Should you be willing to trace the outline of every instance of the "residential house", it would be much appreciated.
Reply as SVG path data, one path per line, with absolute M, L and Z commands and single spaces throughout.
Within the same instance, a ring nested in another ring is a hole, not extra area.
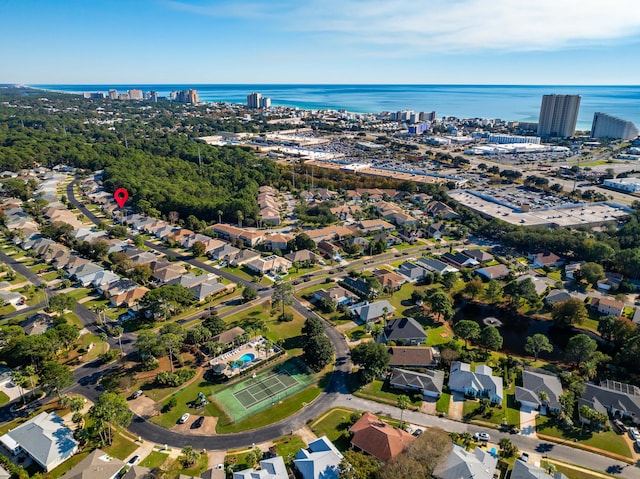
M 230 245 L 224 242 L 222 245 L 212 250 L 207 253 L 212 259 L 217 260 L 225 260 L 229 257 L 232 257 L 238 254 L 240 250 L 237 248 Z
M 341 205 L 339 206 L 333 207 L 330 209 L 331 213 L 335 215 L 339 220 L 353 222 L 355 218 L 362 215 L 362 208 L 357 205 Z
M 430 237 L 436 239 L 440 239 L 447 234 L 448 228 L 445 224 L 437 222 L 427 226 L 426 230 L 426 234 Z
M 522 374 L 522 386 L 516 386 L 515 391 L 515 399 L 521 404 L 521 408 L 527 408 L 532 410 L 545 408 L 554 412 L 560 412 L 562 407 L 560 403 L 559 399 L 563 392 L 562 386 L 558 377 L 549 373 L 525 370 Z M 542 399 L 540 393 L 544 393 Z
M 622 274 L 610 272 L 606 272 L 605 277 L 597 282 L 597 288 L 604 291 L 617 290 L 624 279 L 624 277 Z
M 227 254 L 228 261 L 231 266 L 236 267 L 244 265 L 252 261 L 257 259 L 261 256 L 259 252 L 249 249 L 238 250 L 235 254 Z
M 11 291 L 0 290 L 0 300 L 2 300 L 4 304 L 10 304 L 16 306 L 23 302 L 24 298 L 20 293 L 10 292 Z
M 510 271 L 509 266 L 502 264 L 481 268 L 476 270 L 475 273 L 487 279 L 488 280 L 501 279 L 509 275 Z
M 384 269 L 376 269 L 373 275 L 380 283 L 384 291 L 396 291 L 400 290 L 402 286 L 407 280 L 404 276 Z
M 180 276 L 167 282 L 168 286 L 169 285 L 179 284 L 187 288 L 191 288 L 212 279 L 214 280 L 218 277 L 213 274 L 204 274 L 198 276 L 192 273 L 188 273 Z
M 166 224 L 156 229 L 153 233 L 156 238 L 161 239 L 166 239 L 170 233 L 177 229 L 177 228 L 171 225 Z
M 353 278 L 348 276 L 343 278 L 342 283 L 346 288 L 362 297 L 368 297 L 370 293 L 369 283 L 360 278 Z
M 54 318 L 48 314 L 42 313 L 37 313 L 30 316 L 23 322 L 22 322 L 21 326 L 27 335 L 41 334 L 50 328 L 54 326 Z
M 485 365 L 477 365 L 474 372 L 471 371 L 471 364 L 456 361 L 451 364 L 449 382 L 449 387 L 451 391 L 463 393 L 467 396 L 481 398 L 485 397 L 495 404 L 501 404 L 504 397 L 503 390 L 503 378 L 492 375 L 492 368 Z
M 423 232 L 418 229 L 412 230 L 414 229 L 399 229 L 398 232 L 398 238 L 405 242 L 412 244 L 416 242 L 419 239 L 423 237 Z
M 329 301 L 337 305 L 348 305 L 358 298 L 357 296 L 345 289 L 340 286 L 334 286 L 328 290 L 322 289 L 315 291 L 313 298 L 317 301 L 322 301 L 324 300 Z
M 451 272 L 456 273 L 460 271 L 458 269 L 443 262 L 437 259 L 429 258 L 420 258 L 417 262 L 418 265 L 432 272 L 443 274 L 447 272 Z
M 581 267 L 586 263 L 583 261 L 580 262 L 574 262 L 570 263 L 565 266 L 565 275 L 566 279 L 575 280 L 575 274 L 581 270 Z
M 283 255 L 287 259 L 292 263 L 304 263 L 315 264 L 320 258 L 318 255 L 306 249 L 293 252 Z
M 603 315 L 621 316 L 624 310 L 624 303 L 608 297 L 601 297 L 599 298 L 594 298 L 591 302 L 591 307 L 597 310 L 597 312 Z
M 428 271 L 426 268 L 414 263 L 409 262 L 405 262 L 399 266 L 398 271 L 399 273 L 408 278 L 410 282 L 414 282 L 423 279 L 426 275 Z
M 198 302 L 203 301 L 208 297 L 216 294 L 223 291 L 233 290 L 236 285 L 235 283 L 227 284 L 220 283 L 215 279 L 210 279 L 210 280 L 192 287 L 190 289 L 193 293 L 195 298 Z
M 150 290 L 145 287 L 136 285 L 136 288 L 129 290 L 123 292 L 116 295 L 112 295 L 110 298 L 110 302 L 113 306 L 118 307 L 125 306 L 130 308 L 137 304 L 139 300 L 143 298 L 145 294 Z
M 213 238 L 199 233 L 195 233 L 193 234 L 184 236 L 181 241 L 181 243 L 184 248 L 191 249 L 195 243 L 199 242 L 204 243 Z
M 391 356 L 389 363 L 390 367 L 413 368 L 419 368 L 436 367 L 440 359 L 440 354 L 438 350 L 432 347 L 404 346 L 390 346 L 387 350 Z
M 268 459 L 259 460 L 260 468 L 258 471 L 251 468 L 240 471 L 234 472 L 233 473 L 232 479 L 290 479 L 283 458 L 280 456 L 276 456 Z
M 96 273 L 90 284 L 99 291 L 105 288 L 106 286 L 119 280 L 121 278 L 116 274 L 107 270 L 103 270 L 103 271 Z
M 452 265 L 458 268 L 464 268 L 478 266 L 480 262 L 464 254 L 459 252 L 451 253 L 447 252 L 440 256 L 442 259 Z
M 176 229 L 167 234 L 164 239 L 169 242 L 174 243 L 182 244 L 185 238 L 192 237 L 195 233 L 191 230 L 185 229 L 179 228 L 181 229 Z
M 102 273 L 106 271 L 100 266 L 94 263 L 87 263 L 76 269 L 74 274 L 73 274 L 72 278 L 76 280 L 84 287 L 88 286 L 97 276 L 100 273 Z
M 387 343 L 392 341 L 398 344 L 405 345 L 419 345 L 427 341 L 427 334 L 423 327 L 414 318 L 408 317 L 389 320 L 383 330 L 381 337 L 381 341 Z
M 358 228 L 353 227 L 332 225 L 321 228 L 307 231 L 306 233 L 314 242 L 319 243 L 325 240 L 340 240 L 349 236 L 355 236 L 359 234 Z
M 477 446 L 473 451 L 467 451 L 464 447 L 454 444 L 452 449 L 446 459 L 438 464 L 435 468 L 433 474 L 434 478 L 439 479 L 466 479 L 470 478 L 479 479 L 493 479 L 496 469 L 498 461 L 498 457 Z
M 203 243 L 205 247 L 205 253 L 210 256 L 210 253 L 215 250 L 225 245 L 226 243 L 220 240 L 212 238 L 210 238 L 205 241 L 203 241 Z
M 90 263 L 90 261 L 80 257 L 76 255 L 72 255 L 65 264 L 64 268 L 69 276 L 73 276 L 77 270 L 81 268 L 85 265 Z
M 355 321 L 361 323 L 365 323 L 375 321 L 382 318 L 392 316 L 395 310 L 395 308 L 386 300 L 381 300 L 371 303 L 364 303 L 351 307 L 349 310 Z
M 285 273 L 285 275 L 292 266 L 291 262 L 285 258 L 274 255 L 257 258 L 245 264 L 251 270 L 261 274 L 271 274 L 275 275 Z
M 424 372 L 417 372 L 399 368 L 393 368 L 389 380 L 389 385 L 397 389 L 408 391 L 416 391 L 427 397 L 438 398 L 442 393 L 444 378 L 444 372 L 440 370 L 427 370 Z
M 459 217 L 459 215 L 452 208 L 445 204 L 439 201 L 430 201 L 425 207 L 425 212 L 435 218 L 446 219 L 455 219 Z
M 378 242 L 382 241 L 388 248 L 402 244 L 402 240 L 398 237 L 393 235 L 386 232 L 379 232 L 374 235 L 373 240 L 374 242 Z
M 241 242 L 245 247 L 254 247 L 258 244 L 264 241 L 264 233 L 260 231 L 251 230 L 237 227 L 225 224 L 217 224 L 212 227 L 213 231 L 222 237 L 231 241 Z
M 137 288 L 138 284 L 127 278 L 123 278 L 108 284 L 98 290 L 100 294 L 104 294 L 108 298 L 112 297 Z
M 627 418 L 640 425 L 640 388 L 632 385 L 610 380 L 605 380 L 597 384 L 589 383 L 585 384 L 585 391 L 577 403 L 579 409 L 583 404 L 597 411 L 616 417 Z
M 153 474 L 151 469 L 149 468 L 137 465 L 132 465 L 127 471 L 120 479 L 155 479 L 156 476 Z
M 335 259 L 339 258 L 341 250 L 340 246 L 334 243 L 327 241 L 322 240 L 318 244 L 318 249 L 321 253 L 327 257 Z
M 124 462 L 116 458 L 112 457 L 100 449 L 95 449 L 71 470 L 64 474 L 65 479 L 115 479 L 124 466 Z
M 165 284 L 179 277 L 186 272 L 185 268 L 180 264 L 167 262 L 160 260 L 162 261 L 157 261 L 151 266 L 152 272 L 151 278 L 159 284 Z
M 549 305 L 553 305 L 557 303 L 562 303 L 568 301 L 573 297 L 565 290 L 553 289 L 555 290 L 550 291 L 545 299 L 545 303 Z
M 16 427 L 0 437 L 0 442 L 12 455 L 17 455 L 23 452 L 47 472 L 53 469 L 74 455 L 78 451 L 79 443 L 73 438 L 73 431 L 64 425 L 64 421 L 54 412 L 43 412 L 38 415 Z
M 295 238 L 293 235 L 279 234 L 273 234 L 265 236 L 264 248 L 271 251 L 278 249 L 285 252 L 288 248 L 288 242 Z
M 381 461 L 387 461 L 399 455 L 416 438 L 401 429 L 393 427 L 383 422 L 375 415 L 369 412 L 365 412 L 361 418 L 349 428 L 349 432 L 353 435 L 351 441 L 352 446 L 376 458 Z
M 311 442 L 310 442 L 307 448 L 301 448 L 296 455 L 293 463 L 303 479 L 338 479 L 339 475 L 339 467 L 343 459 L 343 455 L 338 450 L 335 446 L 325 435 Z
M 475 260 L 481 264 L 490 262 L 494 260 L 494 256 L 486 251 L 479 249 L 466 249 L 461 252 L 465 255 Z
M 545 252 L 543 253 L 532 254 L 528 256 L 532 263 L 532 267 L 537 268 L 549 267 L 550 268 L 559 267 L 564 264 L 564 260 L 557 255 L 551 252 Z
M 129 255 L 130 259 L 132 263 L 137 265 L 146 264 L 150 264 L 154 262 L 158 261 L 159 257 L 155 253 L 149 252 L 140 252 L 135 254 Z M 125 253 L 128 254 L 126 250 L 125 249 Z
M 220 342 L 226 345 L 233 344 L 237 337 L 245 334 L 245 330 L 240 327 L 235 327 L 228 330 L 224 331 L 218 335 L 212 337 L 211 340 L 213 342 Z
M 358 226 L 365 235 L 380 231 L 395 231 L 395 225 L 379 219 L 373 219 L 371 220 L 363 220 L 358 223 Z
M 510 479 L 568 479 L 565 475 L 560 472 L 556 472 L 552 474 L 548 473 L 543 469 L 530 462 L 525 462 L 522 460 L 519 459 L 515 460 L 513 468 L 511 472 Z

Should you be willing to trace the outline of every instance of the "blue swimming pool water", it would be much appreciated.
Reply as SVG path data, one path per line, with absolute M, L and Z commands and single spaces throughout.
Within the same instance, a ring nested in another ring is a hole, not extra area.
M 239 359 L 239 360 L 244 362 L 245 363 L 252 361 L 255 359 L 255 355 L 250 353 L 245 353 L 247 354 L 243 354 Z

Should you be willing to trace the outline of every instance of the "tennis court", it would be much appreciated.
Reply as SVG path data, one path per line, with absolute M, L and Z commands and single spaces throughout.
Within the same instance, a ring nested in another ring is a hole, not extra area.
M 283 363 L 260 373 L 255 377 L 248 376 L 247 378 L 232 384 L 215 394 L 215 400 L 233 421 L 239 421 L 277 404 L 314 383 L 314 376 L 309 374 L 305 365 L 297 358 L 290 358 Z
M 234 393 L 235 398 L 239 401 L 246 410 L 257 404 L 270 398 L 274 398 L 283 392 L 298 385 L 298 381 L 293 377 L 289 375 L 287 371 L 282 371 L 261 379 L 256 378 L 254 383 L 250 383 L 243 389 Z

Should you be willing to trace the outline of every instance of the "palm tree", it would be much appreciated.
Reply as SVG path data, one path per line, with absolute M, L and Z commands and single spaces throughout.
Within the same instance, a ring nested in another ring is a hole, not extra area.
M 221 210 L 217 210 L 218 219 L 218 223 L 222 223 L 222 219 L 223 211 Z
M 400 428 L 403 429 L 403 416 L 404 410 L 408 408 L 410 402 L 410 398 L 405 395 L 401 395 L 397 397 L 397 406 L 401 411 Z
M 238 209 L 237 214 L 238 224 L 241 229 L 242 227 L 242 222 L 244 218 L 243 212 L 239 210 Z
M 124 330 L 121 325 L 120 327 L 119 325 L 112 328 L 112 335 L 118 339 L 120 352 L 120 356 L 124 355 L 123 354 L 121 342 L 121 338 L 124 332 Z

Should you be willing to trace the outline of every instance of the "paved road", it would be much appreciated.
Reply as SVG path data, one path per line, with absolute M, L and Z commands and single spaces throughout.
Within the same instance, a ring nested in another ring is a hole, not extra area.
M 33 284 L 38 285 L 46 284 L 46 282 L 35 273 L 18 261 L 12 257 L 3 252 L 0 252 L 0 260 L 9 266 L 24 277 Z

